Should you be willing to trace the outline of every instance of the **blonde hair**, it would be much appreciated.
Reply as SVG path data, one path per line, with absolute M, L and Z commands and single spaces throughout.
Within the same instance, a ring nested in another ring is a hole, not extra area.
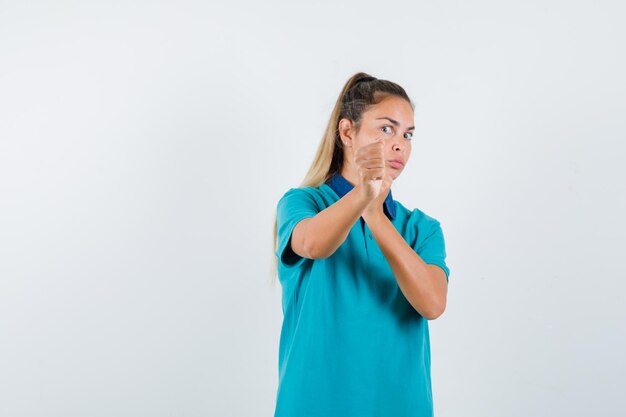
M 340 138 L 338 128 L 339 121 L 344 118 L 351 120 L 358 134 L 361 127 L 362 115 L 370 106 L 377 104 L 385 98 L 392 95 L 405 99 L 414 110 L 414 105 L 403 88 L 397 84 L 387 80 L 378 79 L 364 72 L 358 72 L 348 79 L 338 97 L 312 163 L 299 187 L 317 187 L 324 183 L 336 172 L 341 172 L 344 156 L 343 144 Z M 277 215 L 275 211 L 273 225 L 273 247 L 271 267 L 271 282 L 276 283 L 278 259 L 275 253 L 278 247 L 277 224 Z

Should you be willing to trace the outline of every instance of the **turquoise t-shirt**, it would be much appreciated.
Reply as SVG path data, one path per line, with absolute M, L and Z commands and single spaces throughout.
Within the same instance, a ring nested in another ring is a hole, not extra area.
M 282 308 L 284 316 L 279 345 L 279 380 L 274 417 L 433 417 L 430 351 L 428 323 L 408 302 L 399 287 L 389 264 L 362 217 L 353 226 L 343 244 L 329 258 L 313 260 L 301 257 L 293 252 L 290 245 L 291 232 L 299 221 L 313 216 L 336 202 L 353 187 L 345 178 L 336 173 L 325 183 L 317 187 L 291 188 L 282 196 L 277 205 L 278 273 L 282 289 Z M 398 201 L 392 199 L 391 190 L 382 208 L 397 230 L 425 262 L 440 266 L 449 278 L 443 233 L 439 222 L 418 209 L 409 210 Z

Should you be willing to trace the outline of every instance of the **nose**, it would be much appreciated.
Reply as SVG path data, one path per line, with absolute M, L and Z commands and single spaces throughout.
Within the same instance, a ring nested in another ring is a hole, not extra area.
M 400 151 L 402 155 L 404 152 L 405 145 L 402 141 L 402 138 L 398 139 L 396 135 L 393 139 L 392 144 L 392 151 L 397 152 L 395 151 Z

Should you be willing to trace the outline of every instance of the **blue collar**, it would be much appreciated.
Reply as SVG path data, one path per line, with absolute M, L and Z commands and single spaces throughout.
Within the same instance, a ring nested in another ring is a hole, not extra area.
M 339 198 L 341 198 L 355 187 L 349 182 L 340 174 L 336 171 L 326 183 L 338 194 Z M 384 202 L 384 210 L 386 213 L 392 220 L 395 219 L 396 213 L 396 205 L 393 199 L 391 189 L 390 189 L 388 194 Z

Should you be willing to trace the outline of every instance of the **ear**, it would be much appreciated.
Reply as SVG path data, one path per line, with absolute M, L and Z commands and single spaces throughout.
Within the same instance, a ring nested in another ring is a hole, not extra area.
M 343 118 L 339 122 L 338 127 L 338 131 L 342 142 L 347 145 L 351 145 L 353 137 L 353 123 L 349 119 Z

